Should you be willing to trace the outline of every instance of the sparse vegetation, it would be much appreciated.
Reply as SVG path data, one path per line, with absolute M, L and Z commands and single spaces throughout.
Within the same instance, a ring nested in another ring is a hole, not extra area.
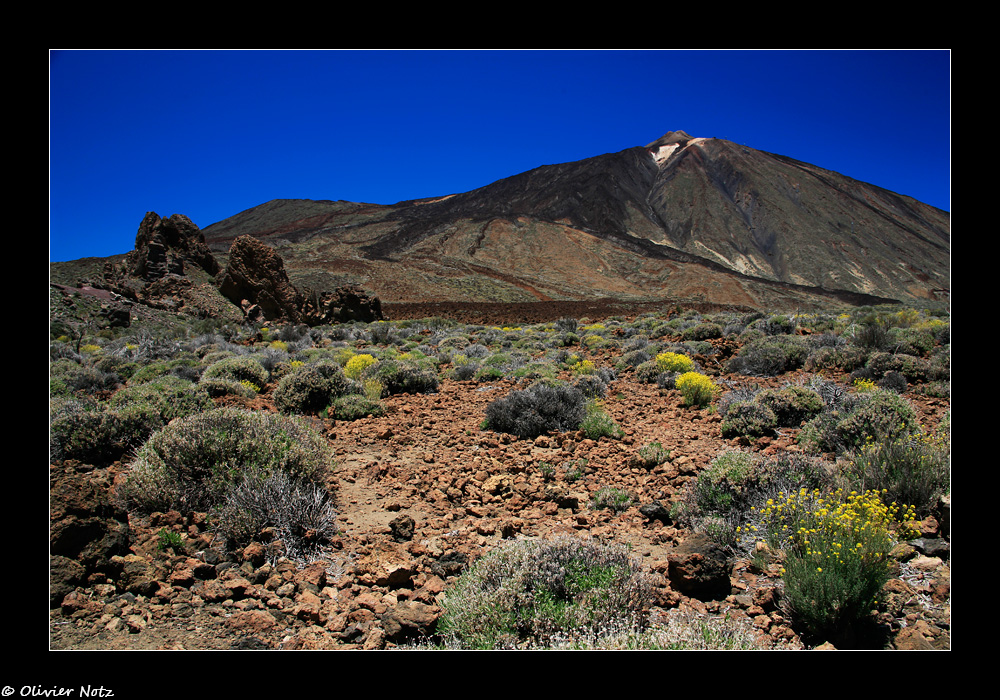
M 332 568 L 321 591 L 345 570 L 331 562 L 354 557 L 361 561 L 351 585 L 360 593 L 367 626 L 345 624 L 334 644 L 420 645 L 424 648 L 617 649 L 745 649 L 849 639 L 834 632 L 864 627 L 874 608 L 884 621 L 903 618 L 877 592 L 889 569 L 888 548 L 909 536 L 897 522 L 912 517 L 947 523 L 950 500 L 949 418 L 926 422 L 946 410 L 950 396 L 950 323 L 921 311 L 878 310 L 843 314 L 705 314 L 669 309 L 640 317 L 489 326 L 430 319 L 322 327 L 197 325 L 186 332 L 54 335 L 50 343 L 50 454 L 54 466 L 116 482 L 113 504 L 131 512 L 136 546 L 165 570 L 216 546 L 227 566 L 271 596 L 317 559 Z M 733 617 L 672 615 L 656 607 L 651 588 L 665 568 L 665 551 L 698 533 L 752 570 L 757 582 L 779 587 L 778 607 L 765 610 L 775 634 L 763 634 Z M 823 560 L 844 534 L 838 531 L 822 549 L 788 535 L 783 526 L 829 527 L 818 498 L 852 517 L 884 515 L 871 540 L 858 539 L 875 554 L 870 560 Z M 389 624 L 396 608 L 442 602 L 436 626 L 399 632 Z M 406 582 L 385 584 L 373 557 L 390 537 L 405 560 L 398 573 Z M 551 519 L 600 534 L 601 543 L 541 539 Z M 340 482 L 354 492 L 334 505 L 334 451 L 351 460 Z M 425 575 L 445 590 L 432 599 L 413 582 Z M 645 550 L 635 560 L 617 543 L 619 537 Z M 381 595 L 396 585 L 409 592 L 390 603 Z M 305 625 L 310 611 L 303 605 L 288 626 Z M 377 523 L 356 518 L 364 509 L 378 511 Z M 110 567 L 93 578 L 118 584 Z M 410 535 L 422 557 L 408 557 Z
M 473 565 L 448 592 L 443 603 L 444 613 L 436 629 L 451 647 L 471 649 L 529 649 L 549 646 L 555 639 L 563 643 L 578 637 L 587 639 L 597 631 L 616 623 L 642 627 L 646 611 L 652 603 L 652 586 L 636 561 L 621 547 L 601 545 L 591 541 L 562 538 L 548 541 L 535 539 L 512 541 L 491 551 Z

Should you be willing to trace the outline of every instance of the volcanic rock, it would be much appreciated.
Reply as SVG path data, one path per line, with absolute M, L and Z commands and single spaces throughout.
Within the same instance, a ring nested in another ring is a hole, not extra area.
M 135 249 L 126 256 L 124 267 L 126 274 L 149 281 L 157 280 L 169 274 L 184 275 L 185 263 L 194 264 L 214 276 L 219 272 L 219 265 L 206 244 L 204 234 L 186 215 L 174 214 L 166 220 L 154 212 L 147 212 L 137 232 Z
M 282 258 L 270 247 L 251 236 L 241 236 L 234 241 L 229 253 L 229 263 L 219 281 L 219 289 L 222 295 L 245 310 L 254 305 L 259 306 L 266 320 L 285 320 L 293 322 L 301 322 L 299 293 L 289 281 Z

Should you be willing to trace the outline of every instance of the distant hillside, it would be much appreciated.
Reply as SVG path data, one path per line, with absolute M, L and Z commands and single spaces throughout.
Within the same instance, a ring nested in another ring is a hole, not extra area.
M 718 139 L 693 138 L 678 130 L 648 145 L 565 164 L 543 166 L 465 193 L 385 205 L 333 201 L 273 200 L 203 229 L 207 242 L 216 253 L 224 253 L 236 236 L 249 234 L 277 248 L 294 283 L 321 290 L 357 283 L 388 302 L 513 302 L 607 298 L 635 300 L 670 298 L 774 308 L 839 300 L 855 303 L 946 299 L 949 287 L 950 233 L 948 212 L 812 165 Z

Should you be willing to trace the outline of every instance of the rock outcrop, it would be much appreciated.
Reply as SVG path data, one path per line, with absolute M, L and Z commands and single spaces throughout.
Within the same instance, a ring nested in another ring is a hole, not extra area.
M 222 295 L 241 308 L 250 320 L 285 320 L 296 323 L 301 321 L 301 295 L 290 282 L 284 268 L 283 260 L 273 249 L 251 236 L 241 236 L 234 241 L 230 250 L 228 264 L 219 281 L 219 289 Z
M 240 236 L 234 241 L 229 253 L 229 263 L 219 281 L 220 293 L 243 310 L 250 321 L 283 321 L 313 325 L 353 321 L 372 322 L 383 318 L 380 301 L 356 287 L 341 287 L 331 292 L 298 291 L 290 281 L 285 271 L 283 259 L 271 248 L 252 236 Z
M 380 298 L 369 295 L 358 287 L 346 286 L 331 292 L 319 293 L 305 290 L 303 294 L 303 322 L 312 326 L 324 324 L 356 321 L 371 322 L 383 319 Z
M 154 212 L 147 212 L 137 232 L 135 249 L 127 255 L 124 264 L 124 271 L 127 275 L 151 282 L 158 280 L 169 274 L 184 275 L 186 263 L 196 265 L 214 277 L 219 271 L 219 265 L 210 251 L 200 230 L 188 217 L 176 213 L 165 220 Z

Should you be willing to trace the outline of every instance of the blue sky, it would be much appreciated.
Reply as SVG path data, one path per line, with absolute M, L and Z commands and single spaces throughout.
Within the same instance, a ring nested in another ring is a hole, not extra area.
M 51 50 L 50 55 L 49 151 L 50 261 L 129 252 L 145 212 L 187 215 L 201 228 L 275 198 L 347 200 L 380 204 L 467 191 L 545 164 L 567 162 L 647 144 L 669 131 L 682 129 L 693 136 L 717 137 L 805 161 L 912 197 L 950 211 L 950 50 L 824 51 L 717 50 L 365 51 L 161 51 Z

